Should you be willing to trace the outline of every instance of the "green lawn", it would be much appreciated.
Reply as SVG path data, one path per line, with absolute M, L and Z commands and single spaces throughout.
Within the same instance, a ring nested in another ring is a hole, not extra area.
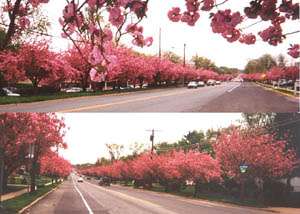
M 254 200 L 247 200 L 241 201 L 240 199 L 227 195 L 214 193 L 210 193 L 204 194 L 206 193 L 200 193 L 196 198 L 212 201 L 227 203 L 244 206 L 258 207 L 261 208 L 266 207 L 266 206 Z M 194 186 L 186 186 L 188 187 L 182 189 L 178 192 L 168 192 L 168 193 L 180 196 L 192 198 L 195 198 L 193 195 L 194 195 Z M 153 187 L 150 189 L 146 189 L 148 190 L 158 192 L 165 192 L 165 188 L 162 186 L 158 184 L 153 184 Z
M 8 200 L 3 202 L 3 204 L 4 210 L 0 210 L 0 213 L 11 214 L 16 213 L 24 207 L 28 205 L 35 200 L 41 196 L 45 194 L 60 184 L 54 184 L 49 186 L 38 188 L 38 190 L 33 193 L 26 193 L 20 196 L 13 199 Z
M 93 96 L 109 94 L 117 94 L 129 92 L 139 91 L 143 91 L 148 90 L 155 89 L 157 88 L 148 88 L 144 89 L 135 89 L 125 90 L 119 91 L 121 90 L 109 91 L 104 91 L 88 92 L 70 93 L 60 92 L 53 94 L 45 94 L 29 96 L 12 97 L 4 96 L 0 96 L 0 105 L 9 104 L 24 103 L 28 103 L 41 101 L 52 100 L 69 98 L 76 97 L 89 96 Z

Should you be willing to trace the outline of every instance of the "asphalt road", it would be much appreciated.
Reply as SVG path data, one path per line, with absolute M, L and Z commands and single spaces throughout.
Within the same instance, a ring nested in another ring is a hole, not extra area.
M 76 178 L 74 175 L 74 180 L 70 179 L 63 184 L 55 191 L 50 194 L 26 211 L 26 213 L 39 214 L 82 214 L 135 214 L 197 214 L 201 213 L 218 214 L 266 214 L 270 212 L 254 208 L 249 208 L 227 205 L 228 204 L 217 203 L 201 200 L 191 199 L 164 193 L 158 193 L 126 187 L 117 186 L 105 187 L 101 187 L 92 181 L 85 181 L 82 183 L 78 183 Z
M 180 88 L 164 89 L 158 89 L 145 91 L 111 95 L 74 98 L 23 104 L 1 105 L 0 112 L 299 112 L 299 99 L 280 94 L 276 92 L 265 89 L 253 83 L 244 83 L 230 82 L 215 86 L 206 87 L 195 89 Z

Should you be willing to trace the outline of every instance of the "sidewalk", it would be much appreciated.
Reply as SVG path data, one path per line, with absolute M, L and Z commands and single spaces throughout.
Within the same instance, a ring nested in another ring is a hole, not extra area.
M 2 200 L 5 201 L 19 196 L 23 194 L 28 192 L 28 188 L 27 188 L 14 192 L 9 193 L 2 196 Z
M 299 214 L 300 212 L 300 208 L 295 208 L 279 207 L 272 207 L 267 209 L 269 210 L 276 213 L 289 214 Z

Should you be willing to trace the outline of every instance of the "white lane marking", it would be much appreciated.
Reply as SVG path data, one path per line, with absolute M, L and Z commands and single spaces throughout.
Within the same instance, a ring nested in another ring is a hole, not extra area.
M 241 86 L 241 82 L 240 84 L 235 86 L 227 91 L 228 92 L 230 93 L 231 92 L 237 88 Z
M 85 205 L 87 209 L 89 214 L 94 214 L 92 210 L 85 199 L 83 195 L 77 187 L 74 181 L 74 179 L 72 175 L 73 184 L 76 191 L 77 191 L 81 198 L 84 203 L 84 205 Z
M 172 214 L 179 214 L 177 213 L 166 209 L 160 205 L 153 203 L 149 201 L 138 198 L 131 196 L 128 195 L 117 191 L 104 188 L 101 187 L 89 182 L 85 182 L 88 184 L 94 186 L 99 189 L 106 192 L 128 201 L 139 205 L 143 205 L 150 208 L 155 210 L 159 212 L 157 213 Z

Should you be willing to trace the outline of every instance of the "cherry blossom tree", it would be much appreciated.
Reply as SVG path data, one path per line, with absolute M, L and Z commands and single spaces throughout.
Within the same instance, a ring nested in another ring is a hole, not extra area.
M 42 175 L 45 175 L 51 177 L 53 183 L 53 179 L 57 180 L 59 178 L 65 178 L 69 176 L 72 170 L 72 166 L 71 166 L 70 162 L 61 157 L 56 153 L 51 151 L 50 151 L 41 157 L 39 162 L 40 164 L 40 171 Z
M 288 35 L 300 32 L 299 30 L 292 32 L 283 32 L 283 24 L 289 21 L 297 21 L 299 18 L 299 3 L 291 0 L 283 0 L 279 1 L 275 0 L 256 0 L 250 1 L 246 7 L 240 9 L 244 11 L 233 11 L 230 9 L 220 9 L 228 0 L 218 2 L 214 0 L 185 0 L 185 8 L 182 12 L 182 8 L 178 7 L 173 7 L 168 13 L 169 19 L 174 22 L 182 22 L 194 27 L 200 18 L 200 14 L 206 12 L 210 12 L 211 26 L 213 32 L 219 34 L 229 42 L 234 42 L 238 41 L 245 44 L 250 45 L 256 43 L 258 36 L 265 42 L 271 45 L 276 46 L 284 41 Z M 254 25 L 261 23 L 261 22 L 270 23 L 270 26 L 258 32 L 249 32 L 249 28 Z M 289 51 L 290 55 L 295 58 L 299 57 L 299 45 L 297 44 L 291 47 Z M 249 20 L 257 20 L 256 22 L 247 25 Z
M 266 132 L 265 130 L 257 128 L 251 129 L 244 129 L 236 127 L 231 127 L 221 133 L 214 145 L 214 149 L 216 156 L 216 158 L 219 162 L 225 175 L 241 184 L 242 184 L 241 195 L 244 195 L 243 190 L 244 192 L 243 184 L 245 183 L 245 179 L 250 179 L 258 181 L 261 185 L 260 189 L 262 190 L 264 182 L 268 179 L 281 178 L 291 173 L 296 163 L 295 151 L 286 149 L 286 142 L 283 140 L 276 140 L 275 136 Z M 240 169 L 241 164 L 248 166 L 246 173 L 243 173 Z
M 2 16 L 3 23 L 0 23 L 5 26 L 5 34 L 4 41 L 0 41 L 0 51 L 7 49 L 7 47 L 11 45 L 12 41 L 19 38 L 26 29 L 27 29 L 34 23 L 36 11 L 41 5 L 49 2 L 49 0 L 8 0 L 0 4 L 0 12 L 5 16 Z
M 30 165 L 31 183 L 31 190 L 34 191 L 35 187 L 35 177 L 37 173 L 37 165 L 40 158 L 54 147 L 57 148 L 66 148 L 67 144 L 63 141 L 65 122 L 53 113 L 46 114 L 44 113 L 5 113 L 0 115 L 0 130 L 1 136 L 0 147 L 4 152 L 2 157 L 4 161 L 4 188 L 6 185 L 8 176 L 20 166 L 28 164 Z M 30 146 L 32 149 L 30 157 L 29 155 L 30 151 L 29 150 Z
M 8 82 L 15 83 L 21 80 L 27 79 L 31 81 L 34 89 L 37 89 L 39 85 L 49 85 L 53 87 L 59 87 L 60 83 L 69 79 L 72 79 L 72 76 L 76 74 L 76 70 L 71 67 L 70 64 L 65 62 L 63 56 L 59 54 L 53 52 L 49 50 L 49 44 L 45 41 L 41 41 L 37 42 L 31 43 L 26 43 L 22 45 L 18 50 L 12 51 L 5 51 L 2 53 L 0 53 L 0 59 L 1 63 L 0 70 L 4 72 L 4 77 Z

